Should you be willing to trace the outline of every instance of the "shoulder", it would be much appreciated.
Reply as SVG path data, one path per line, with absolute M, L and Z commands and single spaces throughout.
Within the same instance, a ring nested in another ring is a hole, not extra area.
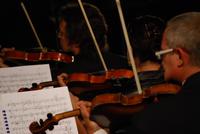
M 159 103 L 150 104 L 142 111 L 132 118 L 132 128 L 133 126 L 138 130 L 139 130 L 143 131 L 147 133 L 153 133 L 158 134 L 162 133 L 163 134 L 167 134 L 177 132 L 183 133 L 192 131 L 195 132 L 199 132 L 199 131 L 196 127 L 195 129 L 196 124 L 195 122 L 199 121 L 200 117 L 199 113 L 200 111 L 194 107 L 198 104 L 195 102 L 193 102 L 195 104 L 191 104 L 192 102 L 191 100 L 184 100 L 186 99 L 182 94 L 179 94 L 175 95 L 169 96 L 165 98 Z
M 109 69 L 126 68 L 128 68 L 128 62 L 127 57 L 120 55 L 115 54 L 110 52 L 104 52 L 103 55 L 104 58 L 106 63 L 109 67 Z

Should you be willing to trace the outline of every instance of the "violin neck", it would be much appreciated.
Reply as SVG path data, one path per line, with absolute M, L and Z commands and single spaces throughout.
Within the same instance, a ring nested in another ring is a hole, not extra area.
M 57 122 L 60 120 L 71 117 L 75 116 L 79 116 L 81 113 L 79 109 L 75 109 L 75 110 L 70 111 L 57 114 L 54 116 L 54 120 Z
M 51 86 L 58 86 L 59 85 L 58 81 L 49 81 L 47 82 L 43 82 L 38 85 L 41 87 L 41 88 Z

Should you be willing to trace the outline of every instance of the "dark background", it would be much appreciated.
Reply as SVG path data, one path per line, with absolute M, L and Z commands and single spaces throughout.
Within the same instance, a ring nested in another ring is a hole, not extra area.
M 33 48 L 38 48 L 39 46 L 34 35 L 25 15 L 20 4 L 20 0 L 1 0 L 0 9 L 0 43 L 1 47 L 15 47 L 20 50 L 27 50 Z M 166 21 L 177 14 L 189 11 L 200 11 L 200 0 L 121 0 L 121 2 L 124 14 L 125 20 L 127 22 L 132 18 L 142 15 L 148 14 L 155 15 L 160 17 Z M 45 47 L 53 49 L 58 50 L 58 45 L 56 37 L 56 31 L 57 27 L 52 21 L 55 15 L 55 12 L 58 7 L 63 4 L 73 0 L 22 0 L 30 16 L 34 26 L 43 45 Z M 119 19 L 116 5 L 114 0 L 81 0 L 84 2 L 88 2 L 94 4 L 99 7 L 102 12 L 105 16 L 109 27 L 109 35 L 108 37 L 111 51 L 118 54 L 125 54 L 125 48 L 123 36 Z

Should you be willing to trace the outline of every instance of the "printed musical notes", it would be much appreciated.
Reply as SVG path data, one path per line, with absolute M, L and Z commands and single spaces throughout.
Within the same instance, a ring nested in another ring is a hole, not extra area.
M 1 112 L 0 114 L 2 122 L 4 133 L 25 134 L 30 134 L 29 125 L 34 121 L 39 121 L 39 119 L 46 119 L 48 113 L 52 113 L 54 115 L 58 113 L 59 113 L 72 110 L 72 106 L 69 94 L 67 87 L 62 87 L 58 88 L 52 88 L 50 89 L 33 91 L 16 93 L 1 94 L 0 98 L 1 102 Z M 68 118 L 60 121 L 58 125 L 54 126 L 54 130 L 52 131 L 47 130 L 47 134 L 78 134 L 76 123 L 74 117 L 70 118 Z M 4 122 L 7 121 L 7 123 Z
M 30 88 L 32 85 L 32 83 L 38 83 L 47 81 L 51 81 L 52 79 L 49 65 L 48 64 L 45 64 L 41 65 L 36 65 L 22 66 L 16 67 L 0 68 L 0 94 L 5 93 L 17 92 L 20 88 L 25 88 L 23 87 Z

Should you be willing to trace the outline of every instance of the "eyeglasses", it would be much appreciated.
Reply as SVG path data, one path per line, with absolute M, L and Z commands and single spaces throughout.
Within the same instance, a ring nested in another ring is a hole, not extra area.
M 174 49 L 170 48 L 171 49 L 167 49 L 155 52 L 155 54 L 159 60 L 160 59 L 162 58 L 162 55 L 164 55 L 168 53 L 170 53 L 174 51 Z

